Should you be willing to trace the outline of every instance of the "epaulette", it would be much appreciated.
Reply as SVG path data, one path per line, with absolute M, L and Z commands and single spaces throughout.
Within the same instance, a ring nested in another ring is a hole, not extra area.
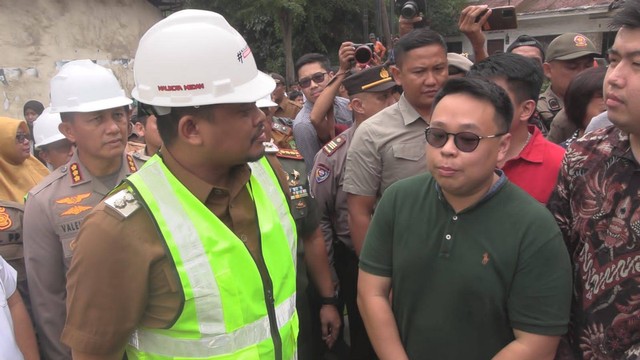
M 137 200 L 133 194 L 128 189 L 124 189 L 117 192 L 108 198 L 104 201 L 107 207 L 111 208 L 113 210 L 124 219 L 128 217 L 140 208 L 141 208 L 141 204 Z
M 339 136 L 335 138 L 329 142 L 324 146 L 322 150 L 327 156 L 331 156 L 338 149 L 346 143 L 346 136 L 343 135 L 339 135 Z
M 299 160 L 303 160 L 303 157 L 298 150 L 290 149 L 283 149 L 281 148 L 276 154 L 277 157 L 284 158 Z
M 36 194 L 43 190 L 55 182 L 63 177 L 68 174 L 68 170 L 69 168 L 67 164 L 61 166 L 52 172 L 43 179 L 35 186 L 31 189 L 27 195 L 28 196 Z
M 265 153 L 270 154 L 276 154 L 279 150 L 278 146 L 273 143 L 273 138 L 272 141 L 263 143 L 265 149 Z
M 292 131 L 293 130 L 289 127 L 285 125 L 277 123 L 274 122 L 272 125 L 272 130 L 273 130 L 286 135 L 291 135 Z

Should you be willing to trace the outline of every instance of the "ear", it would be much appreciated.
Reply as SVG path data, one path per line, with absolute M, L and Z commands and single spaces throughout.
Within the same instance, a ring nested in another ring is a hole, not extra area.
M 530 99 L 520 104 L 522 111 L 520 115 L 520 119 L 519 120 L 523 122 L 528 122 L 528 121 L 536 110 L 537 103 L 533 100 Z
M 177 129 L 178 133 L 178 138 L 181 138 L 185 141 L 191 145 L 196 146 L 202 145 L 203 141 L 203 138 L 201 130 L 201 122 L 206 120 L 201 118 L 197 118 L 192 115 L 184 115 L 179 120 Z
M 391 65 L 390 68 L 392 75 L 393 79 L 396 83 L 398 85 L 402 86 L 400 79 L 401 70 L 395 65 Z
M 361 99 L 357 97 L 355 97 L 350 101 L 349 106 L 352 110 L 353 111 L 360 114 L 364 113 L 364 111 L 363 104 Z
M 499 145 L 497 157 L 497 163 L 501 165 L 506 158 L 507 152 L 510 146 L 511 139 L 511 135 L 512 134 L 508 133 L 500 137 L 499 144 Z
M 543 69 L 545 77 L 546 77 L 549 79 L 551 79 L 551 66 L 548 62 L 544 62 L 546 63 L 543 63 Z
M 145 133 L 145 131 L 144 127 L 141 122 L 136 122 L 134 125 L 134 131 L 138 136 L 143 137 Z
M 61 133 L 70 141 L 73 143 L 77 142 L 76 141 L 75 132 L 73 131 L 73 127 L 69 122 L 65 121 L 64 121 L 59 124 L 58 128 Z

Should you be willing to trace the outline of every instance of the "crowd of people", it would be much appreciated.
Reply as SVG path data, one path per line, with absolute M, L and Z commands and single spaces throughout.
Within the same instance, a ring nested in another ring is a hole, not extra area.
M 89 60 L 68 61 L 50 81 L 50 106 L 31 100 L 24 105 L 24 120 L 0 118 L 0 359 L 412 359 L 506 359 L 611 360 L 640 358 L 640 110 L 634 99 L 640 92 L 640 0 L 626 0 L 610 24 L 618 31 L 604 67 L 594 60 L 602 55 L 587 36 L 577 33 L 560 34 L 546 48 L 533 37 L 521 35 L 503 53 L 487 54 L 482 26 L 491 14 L 486 5 L 470 5 L 461 12 L 459 27 L 472 43 L 472 56 L 450 53 L 442 35 L 418 26 L 422 18 L 400 19 L 401 33 L 388 51 L 372 32 L 369 37 L 371 57 L 359 62 L 360 45 L 346 40 L 338 50 L 338 65 L 332 68 L 328 54 L 306 53 L 295 62 L 296 84 L 288 84 L 283 75 L 259 71 L 248 43 L 220 14 L 199 10 L 180 10 L 152 26 L 139 41 L 134 70 L 135 86 L 129 99 L 113 72 Z

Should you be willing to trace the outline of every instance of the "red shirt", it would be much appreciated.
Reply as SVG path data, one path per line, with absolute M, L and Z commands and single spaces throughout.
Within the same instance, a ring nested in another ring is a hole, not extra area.
M 565 151 L 562 147 L 545 139 L 539 129 L 534 126 L 528 126 L 528 130 L 532 135 L 529 141 L 518 156 L 506 162 L 502 169 L 505 173 L 508 179 L 524 190 L 541 203 L 546 204 L 556 184 L 561 164 Z

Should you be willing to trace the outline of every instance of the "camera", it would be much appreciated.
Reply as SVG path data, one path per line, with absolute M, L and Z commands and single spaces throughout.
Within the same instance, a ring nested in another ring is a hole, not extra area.
M 426 0 L 395 0 L 395 9 L 396 13 L 406 19 L 411 19 L 421 14 L 424 16 L 426 13 Z
M 363 44 L 352 44 L 355 49 L 355 57 L 354 55 L 355 61 L 359 64 L 366 64 L 370 62 L 373 56 L 374 47 L 374 43 L 367 43 Z

